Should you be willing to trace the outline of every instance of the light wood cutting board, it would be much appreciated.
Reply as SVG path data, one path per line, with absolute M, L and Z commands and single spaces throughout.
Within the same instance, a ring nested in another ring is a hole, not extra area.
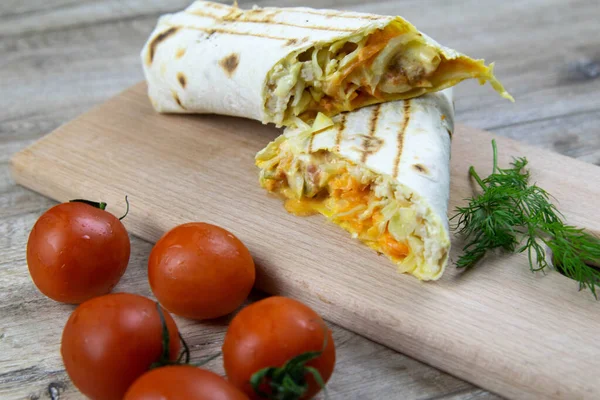
M 61 202 L 79 197 L 107 201 L 110 210 L 118 214 L 124 209 L 124 196 L 128 194 L 132 209 L 124 222 L 130 232 L 153 242 L 174 225 L 190 221 L 204 221 L 221 225 L 241 238 L 252 252 L 258 268 L 257 287 L 267 292 L 295 297 L 311 305 L 327 319 L 367 337 L 504 396 L 518 398 L 600 398 L 600 305 L 589 292 L 579 292 L 576 283 L 551 270 L 546 274 L 531 274 L 524 256 L 491 257 L 475 270 L 463 274 L 450 264 L 445 275 L 437 282 L 423 283 L 410 276 L 397 274 L 392 264 L 319 216 L 301 218 L 286 214 L 279 199 L 267 195 L 258 185 L 253 155 L 279 134 L 279 130 L 253 121 L 216 116 L 168 116 L 155 114 L 145 95 L 145 84 L 139 84 L 43 138 L 12 158 L 12 172 L 17 182 Z M 502 164 L 510 161 L 512 156 L 528 156 L 534 180 L 553 194 L 570 223 L 593 230 L 600 226 L 600 168 L 503 138 L 497 138 Z M 471 164 L 483 173 L 491 171 L 491 134 L 459 125 L 453 137 L 450 211 L 472 194 L 466 171 Z M 458 258 L 460 241 L 454 237 L 451 259 Z

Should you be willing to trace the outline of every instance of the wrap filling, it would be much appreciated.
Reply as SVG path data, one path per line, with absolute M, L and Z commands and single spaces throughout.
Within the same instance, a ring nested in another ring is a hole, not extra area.
M 465 56 L 447 60 L 444 52 L 416 30 L 412 30 L 395 21 L 366 35 L 356 35 L 323 47 L 313 47 L 301 52 L 294 53 L 276 65 L 268 76 L 266 99 L 266 113 L 279 125 L 288 125 L 298 117 L 304 121 L 312 121 L 319 112 L 329 116 L 378 103 L 415 97 L 430 92 L 442 90 L 468 78 L 478 78 L 482 84 L 489 80 L 493 87 L 505 97 L 512 99 L 493 75 L 493 66 L 486 66 L 482 60 L 473 60 Z
M 305 216 L 320 213 L 378 252 L 384 254 L 396 264 L 400 272 L 410 273 L 423 280 L 438 279 L 447 260 L 449 241 L 447 234 L 435 216 L 417 194 L 388 177 L 380 175 L 342 158 L 331 152 L 322 150 L 308 154 L 295 152 L 293 142 L 282 135 L 256 156 L 257 164 L 260 169 L 260 183 L 266 189 L 283 197 L 287 211 L 296 215 Z

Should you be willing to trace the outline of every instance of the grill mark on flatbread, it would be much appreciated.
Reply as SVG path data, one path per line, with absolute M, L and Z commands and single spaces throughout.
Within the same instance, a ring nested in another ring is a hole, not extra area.
M 178 59 L 182 58 L 185 54 L 186 53 L 186 49 L 182 48 L 178 48 L 176 51 L 175 58 Z
M 450 129 L 446 128 L 448 135 L 449 133 L 450 139 L 452 139 L 453 135 L 453 133 Z
M 314 132 L 313 134 L 312 132 L 309 140 L 308 149 L 308 154 L 311 154 L 312 152 L 313 141 L 315 136 Z
M 369 156 L 378 152 L 382 148 L 384 144 L 384 140 L 375 136 L 368 136 L 363 143 L 363 151 L 362 158 L 364 159 L 363 164 Z
M 399 166 L 403 150 L 404 135 L 410 120 L 411 105 L 410 100 L 405 100 L 403 107 L 403 121 L 397 136 L 397 152 L 396 157 L 394 163 L 394 167 L 392 177 L 396 178 L 398 174 Z
M 413 164 L 413 166 L 412 167 L 418 172 L 425 175 L 429 175 L 429 171 L 424 165 L 420 164 Z
M 204 3 L 203 6 L 208 8 L 223 9 L 239 9 L 237 6 L 237 1 L 232 8 L 232 6 L 231 6 L 219 3 L 211 2 L 202 2 Z
M 267 18 L 276 16 L 277 15 L 282 12 L 282 9 L 262 8 L 251 8 L 253 9 L 246 10 L 242 12 L 242 14 L 247 15 L 255 15 L 259 16 L 261 15 L 265 15 L 268 17 Z
M 184 88 L 186 87 L 186 79 L 185 75 L 181 72 L 178 72 L 177 74 L 177 78 L 179 82 L 183 89 Z
M 377 152 L 383 143 L 381 139 L 375 137 L 375 134 L 377 126 L 381 104 L 379 104 L 374 107 L 373 112 L 371 116 L 370 122 L 369 131 L 368 135 L 364 139 L 362 145 L 362 151 L 361 162 L 364 164 L 370 154 Z M 379 147 L 377 149 L 373 149 L 373 141 L 377 142 L 378 139 L 379 143 L 375 143 L 375 147 Z
M 232 53 L 221 60 L 219 61 L 219 65 L 223 68 L 227 76 L 231 78 L 239 64 L 239 58 L 238 54 L 234 53 Z
M 296 8 L 287 8 L 286 11 L 289 12 L 304 14 L 316 15 L 328 17 L 332 17 L 353 19 L 357 19 L 376 20 L 384 19 L 387 17 L 382 16 L 369 14 L 353 15 L 345 14 L 335 11 L 331 12 L 327 12 L 318 10 L 303 10 Z
M 284 10 L 280 9 L 268 9 L 270 10 L 264 9 L 259 8 L 257 9 L 251 9 L 246 11 L 242 13 L 238 17 L 241 21 L 245 21 L 246 19 L 251 20 L 247 17 L 251 15 L 258 17 L 263 17 L 262 21 L 267 22 L 275 22 L 272 20 Z M 257 20 L 256 19 L 249 21 L 249 22 L 253 22 Z
M 304 14 L 316 15 L 328 17 L 333 17 L 355 19 L 377 20 L 381 19 L 385 19 L 386 17 L 377 15 L 369 14 L 362 14 L 354 15 L 344 14 L 338 11 L 333 10 L 328 12 L 314 9 L 312 10 L 308 9 L 300 9 L 297 7 L 291 7 L 289 8 L 285 8 L 283 11 Z M 235 5 L 233 7 L 226 5 L 218 3 L 206 2 L 208 3 L 204 3 L 204 7 L 217 9 L 221 10 L 226 9 L 239 10 L 244 11 Z M 274 8 L 266 7 L 268 8 L 259 8 L 253 10 L 259 10 L 270 11 Z M 276 9 L 274 11 L 281 11 L 277 9 Z
M 185 13 L 202 17 L 211 18 L 218 22 L 225 23 L 241 22 L 250 23 L 285 26 L 313 30 L 321 30 L 335 32 L 355 32 L 357 29 L 345 28 L 334 28 L 323 26 L 302 25 L 290 23 L 282 21 L 274 21 L 273 19 L 278 13 L 278 12 L 267 14 L 265 18 L 253 18 L 249 15 L 252 11 L 256 15 L 258 10 L 251 10 L 240 13 L 236 13 L 232 16 L 230 16 L 231 13 L 223 17 L 215 15 L 198 10 L 194 10 L 192 11 L 184 11 Z
M 178 95 L 175 91 L 172 91 L 172 95 L 177 104 L 183 109 L 185 110 L 186 108 L 182 103 Z
M 234 20 L 236 19 L 243 14 L 243 10 L 242 10 L 238 8 L 232 8 L 226 15 L 222 17 L 225 20 Z M 202 12 L 198 10 L 191 13 L 199 15 Z
M 339 127 L 336 135 L 335 142 L 335 147 L 337 152 L 340 152 L 341 144 L 341 142 L 345 128 L 346 123 L 346 119 L 347 113 L 346 115 L 345 113 L 341 115 L 341 119 L 339 123 Z
M 153 38 L 149 45 L 148 58 L 147 62 L 149 66 L 152 62 L 158 45 L 169 37 L 176 33 L 179 29 L 179 27 L 173 26 L 168 29 L 157 35 Z
M 285 41 L 289 40 L 289 38 L 273 36 L 269 35 L 253 33 L 249 32 L 240 32 L 217 28 L 206 28 L 184 25 L 180 25 L 176 26 L 172 25 L 171 27 L 179 29 L 180 28 L 185 29 L 196 30 L 204 32 L 210 35 L 217 33 L 228 34 L 232 35 L 257 37 L 269 39 Z

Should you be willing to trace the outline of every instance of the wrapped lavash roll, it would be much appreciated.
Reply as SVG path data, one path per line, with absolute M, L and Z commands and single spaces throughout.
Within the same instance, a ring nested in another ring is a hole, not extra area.
M 512 99 L 493 75 L 492 67 L 440 45 L 402 18 L 350 12 L 304 8 L 255 8 L 248 10 L 211 2 L 197 1 L 183 11 L 161 17 L 142 51 L 142 60 L 150 98 L 157 111 L 176 113 L 213 113 L 245 117 L 286 126 L 295 125 L 298 117 L 304 121 L 312 121 L 319 112 L 331 116 L 367 105 L 413 97 L 450 87 L 465 79 L 476 78 L 483 84 L 487 81 L 504 97 Z
M 441 276 L 447 263 L 450 246 L 447 213 L 449 194 L 449 169 L 451 138 L 453 131 L 453 106 L 450 89 L 412 99 L 370 106 L 336 116 L 331 119 L 320 114 L 311 127 L 307 125 L 287 130 L 255 156 L 260 171 L 260 183 L 264 188 L 285 198 L 285 206 L 288 211 L 298 215 L 320 213 L 378 252 L 384 254 L 396 264 L 399 271 L 411 274 L 422 280 L 435 280 Z

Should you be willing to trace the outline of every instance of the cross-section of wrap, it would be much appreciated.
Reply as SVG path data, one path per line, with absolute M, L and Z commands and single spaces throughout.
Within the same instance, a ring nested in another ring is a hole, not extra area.
M 256 162 L 260 170 L 260 183 L 265 188 L 284 197 L 286 210 L 299 216 L 320 213 L 378 252 L 385 254 L 398 266 L 399 271 L 412 274 L 421 280 L 436 280 L 443 272 L 448 258 L 450 243 L 448 230 L 447 209 L 449 194 L 449 168 L 451 137 L 453 130 L 453 108 L 450 89 L 409 100 L 385 103 L 342 114 L 332 118 L 319 115 L 313 125 L 289 129 L 256 155 Z
M 478 79 L 482 84 L 489 81 L 502 96 L 512 99 L 493 74 L 492 65 L 486 66 L 483 60 L 475 60 L 439 44 L 402 18 L 350 12 L 304 8 L 256 8 L 248 10 L 216 3 L 197 1 L 182 12 L 162 16 L 141 53 L 151 101 L 158 112 L 213 113 L 245 117 L 286 126 L 294 125 L 298 117 L 304 121 L 312 121 L 319 112 L 331 116 L 372 104 L 415 97 L 447 88 L 469 78 Z

